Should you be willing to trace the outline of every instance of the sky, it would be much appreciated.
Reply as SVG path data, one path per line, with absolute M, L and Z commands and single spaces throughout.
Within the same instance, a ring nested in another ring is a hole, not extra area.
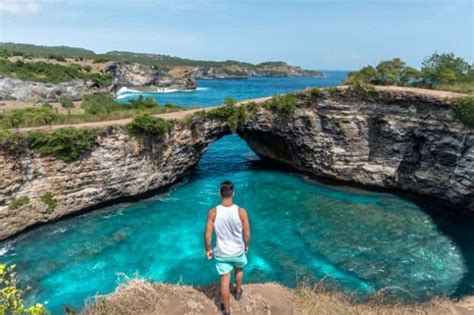
M 282 1 L 254 0 L 250 1 L 232 0 L 139 0 L 133 1 L 115 0 L 0 0 L 0 41 L 46 45 L 62 45 L 86 48 L 100 53 L 113 50 L 157 53 L 202 60 L 225 60 L 230 59 L 255 63 L 270 60 L 280 60 L 310 69 L 335 70 L 354 70 L 368 64 L 375 64 L 382 60 L 399 57 L 412 66 L 419 67 L 423 58 L 435 52 L 452 52 L 470 62 L 474 62 L 474 0 L 304 0 Z

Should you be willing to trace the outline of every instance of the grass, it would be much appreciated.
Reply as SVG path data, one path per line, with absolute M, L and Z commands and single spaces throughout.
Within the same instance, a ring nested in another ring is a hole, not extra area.
M 15 199 L 9 204 L 8 209 L 11 210 L 15 210 L 23 206 L 28 204 L 30 201 L 29 197 L 25 196 L 21 196 L 21 197 Z
M 179 107 L 171 104 L 166 104 L 162 106 L 150 99 L 138 99 L 127 104 L 119 104 L 114 101 L 112 97 L 105 95 L 95 94 L 86 96 L 81 105 L 84 110 L 84 114 L 62 114 L 50 105 L 46 104 L 39 107 L 31 107 L 23 109 L 16 109 L 3 112 L 0 112 L 0 129 L 4 129 L 33 127 L 49 125 L 74 124 L 89 122 L 94 122 L 123 119 L 133 117 L 139 112 L 146 112 L 152 115 L 155 114 L 173 112 L 183 110 Z
M 264 102 L 264 106 L 273 111 L 284 114 L 290 114 L 294 112 L 298 103 L 298 100 L 294 95 L 290 94 L 286 94 L 284 95 L 280 95 L 274 96 L 271 100 Z
M 297 290 L 292 290 L 282 287 L 277 284 L 244 285 L 244 291 L 253 293 L 237 303 L 231 298 L 231 308 L 238 312 L 236 309 L 245 310 L 249 313 L 270 313 L 269 305 L 274 305 L 282 302 L 274 299 L 283 299 L 288 313 L 313 315 L 365 314 L 363 315 L 380 314 L 388 315 L 397 314 L 437 314 L 441 315 L 458 314 L 454 307 L 462 304 L 445 298 L 434 298 L 428 302 L 412 304 L 394 303 L 388 303 L 384 301 L 382 295 L 376 295 L 366 303 L 357 303 L 350 296 L 340 293 L 326 290 L 323 285 L 311 286 L 300 286 Z M 118 287 L 114 293 L 102 296 L 97 296 L 94 301 L 88 301 L 82 313 L 86 315 L 125 314 L 160 314 L 166 311 L 170 314 L 183 313 L 192 306 L 199 307 L 204 314 L 218 314 L 217 307 L 219 300 L 218 288 L 216 286 L 194 287 L 175 285 L 155 284 L 139 279 L 132 279 L 131 281 Z
M 128 132 L 136 136 L 161 136 L 168 132 L 173 126 L 173 122 L 157 117 L 152 116 L 148 113 L 141 113 L 134 117 L 131 123 L 127 125 Z
M 38 152 L 42 155 L 47 156 L 52 156 L 65 162 L 71 162 L 79 159 L 82 155 L 91 150 L 96 144 L 96 140 L 99 132 L 95 130 L 85 129 L 64 128 L 55 130 L 51 133 L 38 131 L 33 131 L 28 133 L 24 136 L 26 144 L 28 148 Z
M 237 106 L 236 102 L 230 97 L 229 97 L 224 101 L 224 105 L 207 111 L 200 111 L 193 114 L 182 119 L 179 123 L 183 125 L 190 125 L 199 120 L 206 119 L 211 119 L 216 120 L 227 123 L 232 132 L 235 132 L 239 124 L 242 124 L 246 122 L 252 117 L 253 117 L 258 110 L 259 106 L 256 102 L 250 102 Z
M 453 92 L 464 93 L 468 94 L 469 93 L 474 93 L 474 82 L 466 82 L 462 83 L 446 84 L 442 84 L 436 87 L 436 89 L 440 90 L 444 90 Z
M 323 315 L 356 314 L 364 315 L 389 314 L 405 315 L 418 314 L 437 314 L 442 315 L 453 314 L 457 314 L 453 308 L 454 302 L 450 300 L 442 298 L 434 298 L 428 302 L 422 303 L 406 304 L 399 302 L 384 302 L 382 293 L 374 295 L 368 302 L 362 303 L 358 303 L 350 296 L 337 292 L 329 291 L 322 285 L 317 285 L 313 287 L 307 286 L 302 286 L 295 290 L 294 294 L 295 298 L 294 303 L 298 314 L 319 314 Z
M 474 128 L 474 93 L 466 96 L 457 98 L 454 101 L 454 109 L 455 115 L 465 126 L 470 128 Z

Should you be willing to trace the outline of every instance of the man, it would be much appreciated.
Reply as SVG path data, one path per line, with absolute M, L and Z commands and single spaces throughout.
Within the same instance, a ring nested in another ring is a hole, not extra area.
M 207 221 L 205 233 L 205 249 L 208 260 L 214 258 L 217 271 L 220 276 L 221 303 L 221 309 L 224 315 L 230 315 L 230 282 L 232 269 L 235 273 L 236 289 L 235 297 L 238 302 L 242 297 L 243 292 L 242 288 L 243 272 L 243 268 L 247 263 L 246 253 L 248 252 L 250 239 L 250 226 L 248 216 L 246 211 L 233 203 L 234 191 L 234 186 L 232 182 L 228 181 L 224 181 L 220 186 L 221 203 L 216 207 L 209 211 Z M 215 230 L 216 238 L 216 245 L 213 251 L 211 245 L 213 230 Z

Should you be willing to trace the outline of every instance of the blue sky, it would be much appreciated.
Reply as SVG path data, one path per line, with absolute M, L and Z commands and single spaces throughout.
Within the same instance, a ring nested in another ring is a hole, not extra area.
M 356 69 L 364 65 L 399 56 L 417 68 L 425 56 L 435 52 L 453 52 L 469 61 L 474 62 L 474 15 L 473 0 L 361 0 L 357 1 L 341 0 L 286 1 L 190 0 L 173 1 L 167 0 L 110 1 L 74 0 L 0 0 L 0 41 L 8 41 L 50 45 L 65 45 L 87 48 L 99 52 L 114 50 L 160 53 L 195 59 L 214 60 L 232 59 L 253 62 L 280 60 L 314 69 Z

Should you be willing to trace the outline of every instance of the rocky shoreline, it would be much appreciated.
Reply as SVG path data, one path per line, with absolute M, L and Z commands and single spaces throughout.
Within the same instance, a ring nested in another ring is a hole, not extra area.
M 100 82 L 77 80 L 54 84 L 16 79 L 0 75 L 0 102 L 9 100 L 36 103 L 47 102 L 54 102 L 65 97 L 79 102 L 85 95 L 97 93 L 109 93 L 119 97 L 118 92 L 124 89 L 136 92 L 155 92 L 188 91 L 197 89 L 196 79 L 243 79 L 256 76 L 276 77 L 295 76 L 323 76 L 320 71 L 305 70 L 299 67 L 291 66 L 284 63 L 270 63 L 257 65 L 249 68 L 237 65 L 219 66 L 177 66 L 170 69 L 163 69 L 140 63 L 116 62 L 108 62 L 95 67 L 100 68 L 100 74 L 110 74 L 113 78 L 111 85 L 104 85 Z

